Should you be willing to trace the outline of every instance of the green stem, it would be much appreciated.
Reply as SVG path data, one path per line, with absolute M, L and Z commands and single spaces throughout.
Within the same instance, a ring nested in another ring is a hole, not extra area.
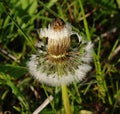
M 67 87 L 64 83 L 64 85 L 62 85 L 62 98 L 65 111 L 65 114 L 71 114 L 71 111 L 70 106 L 68 92 Z M 62 64 L 58 64 L 58 72 L 59 76 L 63 76 L 63 65 Z
M 65 111 L 66 114 L 71 114 L 70 103 L 69 104 L 69 99 L 67 91 L 67 86 L 66 85 L 62 85 L 62 95 L 63 103 Z

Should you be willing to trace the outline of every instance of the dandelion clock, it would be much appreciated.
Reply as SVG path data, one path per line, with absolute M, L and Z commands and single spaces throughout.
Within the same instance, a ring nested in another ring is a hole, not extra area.
M 87 41 L 80 36 L 77 32 L 73 31 L 71 26 L 69 23 L 65 23 L 60 19 L 55 19 L 49 24 L 47 28 L 41 28 L 38 33 L 40 38 L 47 38 L 47 45 L 43 45 L 41 41 L 37 44 L 44 47 L 44 50 L 40 49 L 39 51 L 38 49 L 38 53 L 32 55 L 30 59 L 27 63 L 27 66 L 29 70 L 29 73 L 36 79 L 40 81 L 40 83 L 45 84 L 51 86 L 61 86 L 62 88 L 62 93 L 65 110 L 65 112 L 69 114 L 71 113 L 69 110 L 69 102 L 65 103 L 64 99 L 68 99 L 67 96 L 68 98 L 66 91 L 66 85 L 69 85 L 73 83 L 74 82 L 79 82 L 84 79 L 87 73 L 91 70 L 91 66 L 90 63 L 92 60 L 92 52 L 93 44 L 89 41 Z M 73 48 L 72 45 L 71 39 L 72 39 L 71 35 L 76 35 L 78 39 L 78 43 L 79 45 Z

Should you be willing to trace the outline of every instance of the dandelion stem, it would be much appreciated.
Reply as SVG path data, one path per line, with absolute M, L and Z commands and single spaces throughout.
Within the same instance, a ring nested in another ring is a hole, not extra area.
M 65 111 L 65 114 L 71 114 L 70 104 L 69 101 L 68 92 L 67 87 L 64 83 L 64 85 L 62 85 L 62 98 Z M 62 64 L 59 64 L 58 67 L 58 72 L 59 76 L 62 76 L 63 74 L 63 68 Z
M 62 95 L 63 103 L 65 111 L 66 114 L 71 114 L 70 103 L 69 104 L 69 99 L 67 91 L 67 86 L 66 85 L 62 85 Z

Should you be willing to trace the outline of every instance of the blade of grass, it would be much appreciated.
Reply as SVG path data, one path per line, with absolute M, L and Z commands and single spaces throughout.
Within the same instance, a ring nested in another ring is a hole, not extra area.
M 83 7 L 82 2 L 83 1 L 79 0 L 79 2 L 81 10 L 83 16 L 83 20 L 86 33 L 88 41 L 89 40 L 91 40 L 90 32 L 89 31 L 88 24 L 86 19 L 85 14 Z
M 36 51 L 34 46 L 34 42 L 32 40 L 24 31 L 20 26 L 20 24 L 19 26 L 15 19 L 13 19 L 13 16 L 9 13 L 13 11 L 9 8 L 9 7 L 7 3 L 4 1 L 2 2 L 5 7 L 5 13 L 9 16 L 12 21 L 16 26 L 21 33 L 24 37 L 26 40 L 27 41 L 28 41 L 33 50 Z M 0 5 L 1 5 L 1 4 L 0 3 Z
M 20 26 L 20 24 L 19 26 L 15 20 L 14 20 L 10 14 L 11 13 L 6 12 L 10 18 L 13 22 L 23 35 L 25 39 L 29 42 L 33 50 L 34 48 L 35 50 L 34 45 L 34 44 L 32 40 L 23 30 Z
M 41 1 L 37 1 L 44 7 L 43 10 L 39 13 L 43 13 L 45 10 L 45 9 L 55 16 L 55 17 L 59 17 L 57 13 L 50 9 L 50 8 L 53 4 L 53 2 L 54 4 L 57 0 L 54 0 L 54 2 L 53 1 L 50 5 L 50 3 L 46 5 L 47 4 L 45 4 Z
M 52 108 L 53 113 L 57 114 L 55 113 L 57 113 L 53 103 L 50 102 L 50 104 Z M 42 88 L 43 88 L 47 97 L 48 99 L 49 97 L 49 96 L 47 92 L 46 88 L 42 83 Z
M 11 88 L 12 92 L 18 99 L 24 108 L 27 110 L 29 109 L 29 107 L 28 103 L 23 95 L 15 84 L 11 81 L 11 77 L 8 75 L 6 75 L 2 73 L 0 75 L 0 81 L 5 83 L 3 83 L 4 84 Z M 0 83 L 1 85 L 2 83 Z
M 115 49 L 116 49 L 117 46 L 119 42 L 119 39 L 117 39 L 110 53 L 108 57 L 108 61 L 110 61 L 112 58 L 114 54 L 113 54 Z
M 103 100 L 101 101 L 105 102 L 105 95 L 106 97 L 105 91 L 105 87 L 103 86 L 106 86 L 106 83 L 104 79 L 104 75 L 101 69 L 101 66 L 99 58 L 100 60 L 100 53 L 101 43 L 99 42 L 98 50 L 96 51 L 98 51 L 97 56 L 94 50 L 93 52 L 94 62 L 96 70 L 96 75 L 97 73 L 96 78 L 96 79 L 98 83 L 96 84 L 98 85 L 99 97 Z M 80 0 L 79 1 L 79 2 L 81 10 L 83 16 L 83 20 L 86 34 L 87 36 L 87 38 L 90 42 L 91 38 L 89 30 L 88 25 L 85 15 L 85 13 L 83 7 L 82 1 Z

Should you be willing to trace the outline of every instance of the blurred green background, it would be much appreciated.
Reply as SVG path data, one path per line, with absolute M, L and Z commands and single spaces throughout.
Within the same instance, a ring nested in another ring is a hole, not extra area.
M 89 36 L 91 40 L 94 44 L 94 59 L 92 64 L 93 68 L 89 73 L 85 80 L 79 83 L 78 83 L 76 87 L 72 85 L 69 86 L 69 95 L 70 99 L 71 107 L 73 114 L 82 114 L 83 109 L 90 112 L 88 113 L 97 114 L 120 114 L 120 0 L 0 0 L 0 114 L 31 114 L 47 97 L 47 93 L 48 95 L 52 94 L 54 96 L 54 100 L 51 102 L 53 106 L 49 105 L 39 114 L 53 114 L 55 109 L 58 114 L 64 114 L 63 109 L 63 105 L 61 99 L 61 93 L 60 88 L 53 88 L 46 86 L 41 85 L 37 80 L 35 80 L 30 76 L 26 67 L 26 63 L 29 59 L 31 54 L 36 52 L 37 49 L 35 45 L 39 38 L 37 32 L 38 28 L 47 27 L 50 22 L 55 18 L 62 18 L 66 22 L 71 23 L 73 30 L 77 32 L 86 38 L 86 40 Z M 82 5 L 84 9 L 85 15 L 85 19 L 81 10 L 80 1 L 82 1 Z

